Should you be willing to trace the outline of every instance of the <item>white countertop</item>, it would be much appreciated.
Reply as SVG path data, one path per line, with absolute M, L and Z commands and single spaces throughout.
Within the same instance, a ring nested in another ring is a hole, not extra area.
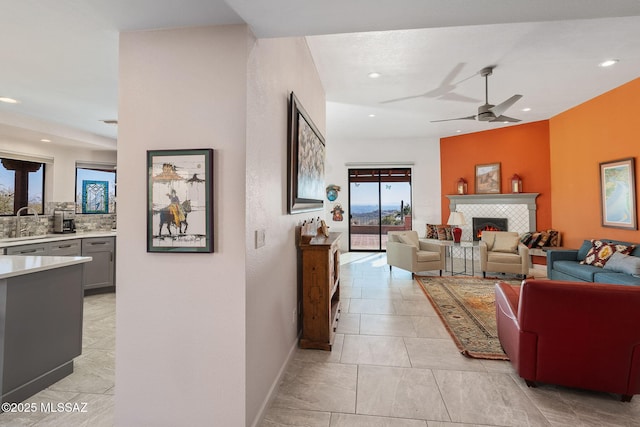
M 91 261 L 92 257 L 82 257 L 78 256 L 74 257 L 46 256 L 1 255 L 0 258 L 0 279 L 4 279 L 17 276 L 58 268 L 79 264 Z
M 95 231 L 93 232 L 83 232 L 59 234 L 49 234 L 38 236 L 34 236 L 15 238 L 10 238 L 0 239 L 0 248 L 3 248 L 28 244 L 33 244 L 68 240 L 85 238 L 106 237 L 116 237 L 116 231 Z

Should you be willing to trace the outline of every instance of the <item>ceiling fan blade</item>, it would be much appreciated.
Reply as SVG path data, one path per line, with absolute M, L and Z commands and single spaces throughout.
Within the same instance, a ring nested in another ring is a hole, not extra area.
M 497 105 L 491 108 L 490 110 L 496 117 L 500 116 L 509 108 L 523 96 L 521 95 L 515 95 L 500 104 Z
M 477 100 L 453 93 L 452 92 L 456 87 L 456 85 L 451 83 L 457 76 L 465 65 L 465 63 L 458 63 L 445 77 L 442 81 L 439 86 L 426 92 L 421 94 L 381 101 L 380 104 L 385 104 L 423 97 L 428 98 L 436 98 L 454 101 L 473 102 L 479 102 Z
M 472 115 L 472 116 L 463 117 L 459 118 L 447 119 L 436 120 L 432 120 L 431 123 L 440 122 L 450 121 L 461 120 L 474 120 L 476 119 L 476 115 Z
M 509 117 L 507 116 L 501 115 L 489 121 L 492 122 L 519 122 L 522 120 L 515 118 Z
M 443 99 L 442 97 L 448 94 L 457 87 L 451 83 L 459 73 L 465 64 L 463 63 L 459 63 L 447 74 L 438 87 L 426 92 L 422 96 L 430 98 L 438 98 Z
M 452 92 L 443 95 L 438 98 L 438 99 L 462 102 L 477 103 L 482 101 L 480 100 L 462 95 Z
M 425 96 L 425 94 L 421 94 L 419 95 L 415 95 L 398 98 L 382 101 L 381 100 L 380 104 L 384 104 L 397 102 L 411 99 L 420 98 L 424 96 Z
M 466 63 L 458 63 L 445 77 L 442 81 L 440 85 L 441 87 L 444 86 L 450 86 L 454 80 L 460 72 L 464 67 Z

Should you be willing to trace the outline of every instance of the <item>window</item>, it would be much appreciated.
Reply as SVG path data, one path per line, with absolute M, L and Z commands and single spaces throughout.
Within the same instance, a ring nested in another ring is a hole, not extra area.
M 76 212 L 86 214 L 115 213 L 116 209 L 116 174 L 115 165 L 82 164 L 77 162 L 76 167 Z
M 388 169 L 349 169 L 349 211 L 350 215 L 349 230 L 350 239 L 349 251 L 380 251 L 386 249 L 387 231 L 412 230 L 411 197 L 411 168 L 390 168 Z
M 13 159 L 13 158 L 4 157 L 0 159 L 0 215 L 15 215 L 18 209 L 28 206 L 34 209 L 38 214 L 42 214 L 44 210 L 44 176 L 45 164 L 38 162 Z

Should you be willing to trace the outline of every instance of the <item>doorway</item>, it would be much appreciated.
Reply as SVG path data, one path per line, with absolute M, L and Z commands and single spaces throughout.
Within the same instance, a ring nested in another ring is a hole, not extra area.
M 385 169 L 349 169 L 349 251 L 386 251 L 387 232 L 394 230 L 410 230 L 412 226 L 411 199 L 411 168 L 387 168 Z

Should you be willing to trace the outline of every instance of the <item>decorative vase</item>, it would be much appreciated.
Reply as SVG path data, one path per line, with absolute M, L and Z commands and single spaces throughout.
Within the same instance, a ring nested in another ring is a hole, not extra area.
M 452 228 L 453 239 L 454 243 L 460 243 L 462 231 L 462 229 L 458 227 L 454 227 L 456 228 Z

